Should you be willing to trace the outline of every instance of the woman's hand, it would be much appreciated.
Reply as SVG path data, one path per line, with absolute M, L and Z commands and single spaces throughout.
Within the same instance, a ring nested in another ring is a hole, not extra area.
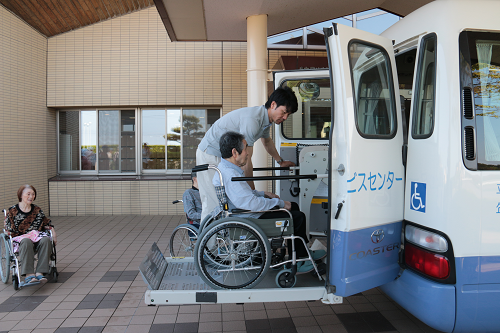
M 57 242 L 57 237 L 56 235 L 55 228 L 54 228 L 50 226 L 45 226 L 44 228 L 47 230 L 51 230 L 52 232 L 52 239 L 55 246 Z

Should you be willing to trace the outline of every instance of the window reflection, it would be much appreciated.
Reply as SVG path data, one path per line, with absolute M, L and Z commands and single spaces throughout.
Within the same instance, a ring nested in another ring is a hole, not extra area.
M 82 131 L 81 140 L 81 170 L 96 170 L 96 130 L 97 126 L 96 117 L 96 111 L 82 111 L 81 114 Z M 77 112 L 67 112 L 72 113 L 78 114 Z
M 287 120 L 281 124 L 284 137 L 291 139 L 328 139 L 331 123 L 331 102 L 330 79 L 305 79 L 303 80 L 289 80 L 284 82 L 281 86 L 288 86 L 295 92 L 298 102 L 298 111 L 289 116 Z
M 181 134 L 180 117 L 181 113 L 179 109 L 168 109 L 167 112 L 167 169 L 171 169 L 181 170 L 181 148 Z
M 165 109 L 160 110 L 142 110 L 142 117 L 142 168 L 145 170 L 152 170 L 165 169 L 165 144 L 166 140 L 165 131 Z
M 183 165 L 184 169 L 192 169 L 196 164 L 196 150 L 206 131 L 207 125 L 207 115 L 205 109 L 197 110 L 194 109 L 190 110 L 183 110 Z
M 353 85 L 356 104 L 356 122 L 359 133 L 364 136 L 380 137 L 385 136 L 389 137 L 395 133 L 395 106 L 393 98 L 393 88 L 391 85 L 390 72 L 388 66 L 387 55 L 378 47 L 357 43 L 352 43 L 349 48 Z

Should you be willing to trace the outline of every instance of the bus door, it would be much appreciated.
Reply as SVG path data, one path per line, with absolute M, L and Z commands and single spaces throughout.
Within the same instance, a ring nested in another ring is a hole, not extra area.
M 336 296 L 349 296 L 389 282 L 396 278 L 400 269 L 398 262 L 401 240 L 404 200 L 404 170 L 402 158 L 403 134 L 398 99 L 398 86 L 392 42 L 386 38 L 341 25 L 334 24 L 331 29 L 325 29 L 333 93 L 332 106 L 333 112 L 330 143 L 331 155 L 330 217 L 328 281 L 334 288 Z
M 310 234 L 323 236 L 327 234 L 329 224 L 328 215 L 328 154 L 329 136 L 331 124 L 331 89 L 329 71 L 325 69 L 304 70 L 290 70 L 274 72 L 274 87 L 290 87 L 298 99 L 298 111 L 292 114 L 280 125 L 275 125 L 275 142 L 277 150 L 282 158 L 293 162 L 300 168 L 292 171 L 280 170 L 275 173 L 281 176 L 316 174 L 319 178 L 311 179 L 288 179 L 276 181 L 276 193 L 284 200 L 298 203 L 301 210 L 308 217 L 307 229 Z M 327 59 L 325 55 L 324 59 L 316 60 L 327 64 Z

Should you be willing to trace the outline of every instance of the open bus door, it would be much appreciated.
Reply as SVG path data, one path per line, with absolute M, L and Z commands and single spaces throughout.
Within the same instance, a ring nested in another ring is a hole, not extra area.
M 334 293 L 339 296 L 349 296 L 384 284 L 396 278 L 400 269 L 398 262 L 401 240 L 404 200 L 404 169 L 402 161 L 403 136 L 400 110 L 395 62 L 392 43 L 389 39 L 335 23 L 331 29 L 325 29 L 333 94 L 332 105 L 333 112 L 330 142 L 330 221 L 328 282 L 335 287 Z

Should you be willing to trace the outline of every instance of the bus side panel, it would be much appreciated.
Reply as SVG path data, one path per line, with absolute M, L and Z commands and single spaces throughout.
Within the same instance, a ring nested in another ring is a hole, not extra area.
M 382 290 L 400 305 L 420 320 L 435 329 L 446 332 L 452 332 L 455 324 L 455 286 L 440 284 L 422 277 L 406 269 L 399 278 L 381 287 Z
M 457 315 L 456 332 L 498 332 L 500 328 L 500 257 L 496 256 L 489 256 L 487 257 L 473 257 L 459 258 L 456 260 L 457 274 Z
M 398 262 L 398 254 L 400 247 L 402 222 L 397 222 L 348 232 L 344 232 L 336 230 L 331 230 L 330 263 L 330 283 L 336 286 L 336 290 L 335 294 L 344 297 L 352 295 L 362 290 L 367 290 L 384 284 L 392 280 L 396 276 L 400 269 Z

